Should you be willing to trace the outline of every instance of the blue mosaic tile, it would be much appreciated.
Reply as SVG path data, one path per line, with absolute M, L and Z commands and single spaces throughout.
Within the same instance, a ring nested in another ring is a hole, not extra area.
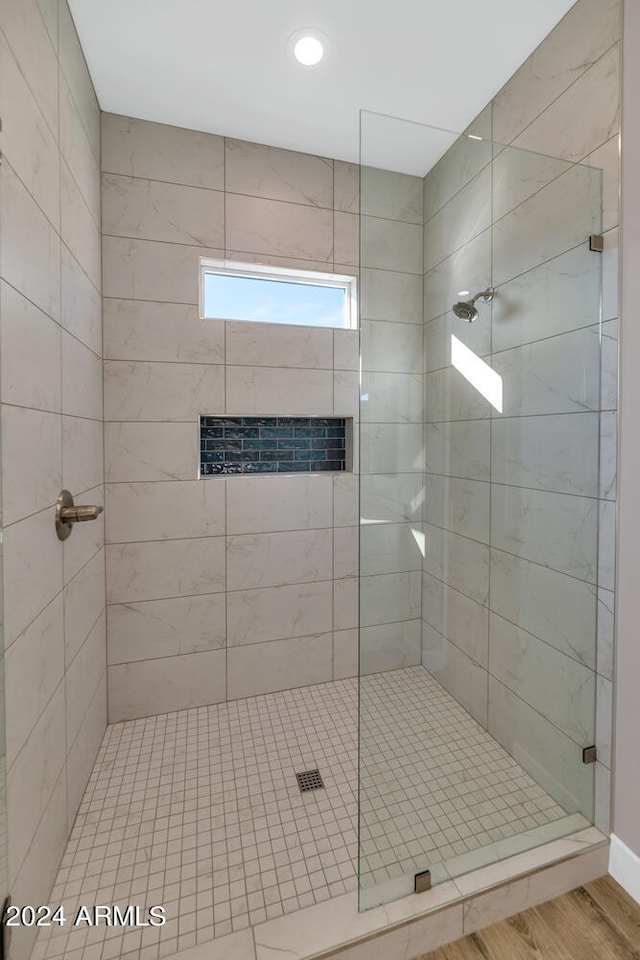
M 242 474 L 310 472 L 319 471 L 344 471 L 346 467 L 346 420 L 338 418 L 201 416 L 200 422 L 201 476 Z

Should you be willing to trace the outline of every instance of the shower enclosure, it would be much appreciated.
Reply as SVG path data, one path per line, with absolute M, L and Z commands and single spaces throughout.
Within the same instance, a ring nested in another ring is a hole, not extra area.
M 488 114 L 463 136 L 365 112 L 361 122 L 360 679 L 359 887 L 361 910 L 438 883 L 584 828 L 593 821 L 598 585 L 611 586 L 612 571 L 599 544 L 599 512 L 614 469 L 611 385 L 601 374 L 602 342 L 607 333 L 601 310 L 601 170 L 492 142 Z

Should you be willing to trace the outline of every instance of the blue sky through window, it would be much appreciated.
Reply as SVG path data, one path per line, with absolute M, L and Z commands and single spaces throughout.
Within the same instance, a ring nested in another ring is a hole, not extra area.
M 317 285 L 263 278 L 211 273 L 206 272 L 205 277 L 204 295 L 205 317 L 234 320 L 246 320 L 325 327 L 345 327 L 347 314 L 346 307 L 347 290 L 343 287 Z

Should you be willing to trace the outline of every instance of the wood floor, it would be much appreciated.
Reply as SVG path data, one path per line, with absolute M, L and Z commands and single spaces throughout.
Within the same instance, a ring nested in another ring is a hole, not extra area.
M 604 877 L 548 902 L 493 925 L 423 956 L 420 960 L 640 960 L 640 907 L 611 877 Z

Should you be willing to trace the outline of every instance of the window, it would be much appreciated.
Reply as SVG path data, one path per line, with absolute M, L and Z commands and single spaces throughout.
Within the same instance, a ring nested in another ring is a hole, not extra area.
M 207 260 L 201 260 L 201 282 L 200 297 L 201 317 L 208 318 L 351 329 L 357 328 L 356 277 L 350 276 L 224 261 Z

